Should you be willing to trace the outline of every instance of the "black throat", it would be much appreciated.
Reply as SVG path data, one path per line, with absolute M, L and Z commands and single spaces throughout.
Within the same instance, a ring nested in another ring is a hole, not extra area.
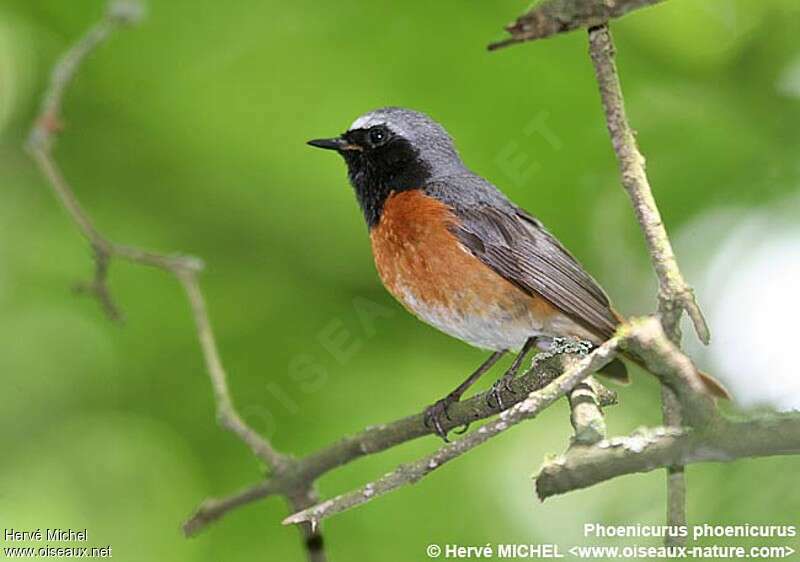
M 423 188 L 430 175 L 430 167 L 420 159 L 418 153 L 405 138 L 395 138 L 385 145 L 377 148 L 360 151 L 347 151 L 342 153 L 348 166 L 348 175 L 368 226 L 371 229 L 379 224 L 385 202 L 392 193 Z

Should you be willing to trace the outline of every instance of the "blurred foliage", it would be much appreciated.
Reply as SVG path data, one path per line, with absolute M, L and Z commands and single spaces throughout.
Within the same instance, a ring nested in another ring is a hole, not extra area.
M 234 395 L 245 417 L 287 451 L 304 454 L 358 428 L 416 411 L 451 389 L 484 356 L 409 317 L 381 288 L 371 264 L 365 228 L 337 157 L 308 150 L 303 141 L 343 131 L 358 114 L 382 105 L 404 105 L 428 112 L 450 129 L 467 163 L 548 224 L 602 281 L 623 311 L 640 314 L 653 309 L 653 282 L 638 230 L 617 176 L 582 32 L 489 54 L 484 48 L 525 7 L 526 1 L 364 2 L 157 0 L 140 27 L 119 34 L 91 56 L 67 95 L 64 133 L 55 152 L 70 182 L 103 231 L 117 241 L 201 255 L 209 265 L 203 281 Z M 112 267 L 112 288 L 128 316 L 124 328 L 109 324 L 94 303 L 70 294 L 70 285 L 91 274 L 90 252 L 20 147 L 55 57 L 103 12 L 100 1 L 7 0 L 0 5 L 0 370 L 4 384 L 0 397 L 0 519 L 5 527 L 88 527 L 90 544 L 112 544 L 116 560 L 300 560 L 298 533 L 279 524 L 287 509 L 278 499 L 237 511 L 194 540 L 182 539 L 178 524 L 203 497 L 227 493 L 259 479 L 262 470 L 239 442 L 215 426 L 212 399 L 184 297 L 174 280 L 161 273 L 116 262 Z M 674 0 L 628 17 L 614 25 L 628 109 L 639 135 L 663 214 L 673 230 L 709 210 L 730 205 L 756 208 L 798 190 L 800 91 L 777 87 L 800 56 L 800 11 L 796 0 Z M 664 474 L 632 476 L 541 504 L 533 498 L 531 478 L 545 453 L 563 450 L 571 430 L 562 404 L 411 487 L 325 522 L 331 560 L 421 560 L 427 543 L 582 542 L 582 523 L 661 523 L 664 509 Z M 783 458 L 690 468 L 690 521 L 720 523 L 798 523 L 797 459 Z M 429 437 L 326 475 L 319 486 L 326 497 L 361 483 L 439 444 Z M 608 414 L 612 432 L 659 422 L 658 388 L 642 375 Z M 360 324 L 352 301 L 367 297 L 392 311 L 371 333 Z M 342 329 L 354 347 L 347 358 L 331 353 L 323 334 Z

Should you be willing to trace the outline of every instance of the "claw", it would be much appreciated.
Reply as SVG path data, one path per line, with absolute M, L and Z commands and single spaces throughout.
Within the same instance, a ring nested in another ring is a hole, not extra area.
M 459 398 L 450 395 L 437 401 L 426 409 L 424 413 L 424 423 L 426 427 L 433 428 L 434 432 L 442 438 L 446 442 L 450 442 L 447 438 L 447 433 L 442 424 L 442 416 L 451 422 L 448 409 L 450 405 Z
M 486 401 L 490 408 L 496 408 L 492 403 L 492 399 L 494 399 L 498 409 L 502 411 L 506 408 L 502 398 L 502 391 L 506 391 L 513 395 L 515 393 L 511 386 L 511 382 L 513 379 L 515 373 L 509 370 L 499 379 L 493 384 L 487 395 Z
M 453 431 L 455 434 L 460 435 L 464 434 L 469 428 L 471 424 L 470 422 L 466 422 L 462 427 L 458 429 L 454 429 Z

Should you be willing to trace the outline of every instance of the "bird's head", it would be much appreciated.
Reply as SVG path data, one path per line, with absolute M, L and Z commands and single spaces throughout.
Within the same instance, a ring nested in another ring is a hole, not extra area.
M 319 148 L 335 150 L 344 158 L 348 168 L 348 175 L 370 228 L 378 223 L 385 200 L 391 193 L 423 188 L 430 179 L 464 172 L 464 167 L 450 137 L 443 127 L 425 114 L 404 108 L 388 107 L 366 113 L 355 120 L 348 130 L 338 137 L 311 140 L 307 144 Z

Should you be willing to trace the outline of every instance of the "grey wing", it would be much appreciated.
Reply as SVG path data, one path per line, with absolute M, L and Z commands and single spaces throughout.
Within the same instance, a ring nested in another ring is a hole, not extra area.
M 451 228 L 461 242 L 479 259 L 522 290 L 544 298 L 574 320 L 591 331 L 606 339 L 613 334 L 619 321 L 610 306 L 608 298 L 597 282 L 589 275 L 577 261 L 542 225 L 538 220 L 523 210 L 508 203 L 502 206 L 487 204 L 460 206 L 456 210 L 461 223 Z

